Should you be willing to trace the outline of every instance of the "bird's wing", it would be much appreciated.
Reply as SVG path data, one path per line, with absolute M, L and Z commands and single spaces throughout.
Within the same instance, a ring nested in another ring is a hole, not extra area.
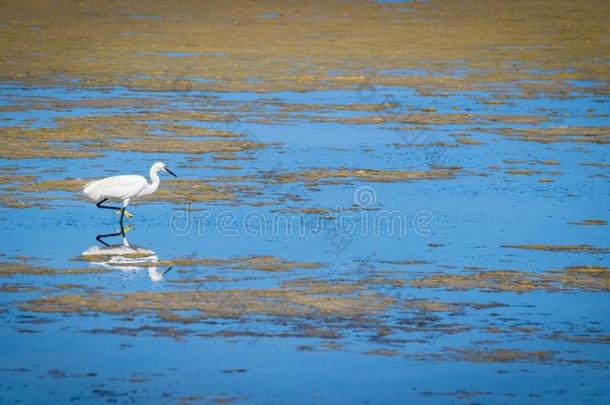
M 92 182 L 86 185 L 83 192 L 91 198 L 95 200 L 99 200 L 103 198 L 114 198 L 121 199 L 130 198 L 136 195 L 148 184 L 146 179 L 142 176 L 136 175 L 122 175 L 120 176 L 114 176 Z
M 102 180 L 96 180 L 94 181 L 88 182 L 88 183 L 84 185 L 82 190 L 86 195 L 88 192 L 88 190 L 90 190 L 95 187 L 95 185 L 101 181 Z

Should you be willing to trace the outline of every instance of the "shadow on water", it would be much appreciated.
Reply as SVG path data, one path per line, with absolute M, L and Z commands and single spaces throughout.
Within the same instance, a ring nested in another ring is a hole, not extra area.
M 157 282 L 162 281 L 164 277 L 171 269 L 171 267 L 164 270 L 158 270 L 159 257 L 154 250 L 130 244 L 126 236 L 127 232 L 131 231 L 131 224 L 126 228 L 120 223 L 121 229 L 115 232 L 96 235 L 96 240 L 102 244 L 102 246 L 94 245 L 86 249 L 82 252 L 82 256 L 88 260 L 92 265 L 99 266 L 106 268 L 132 272 L 146 268 L 149 276 L 151 280 Z M 106 240 L 115 237 L 122 237 L 121 243 L 113 244 L 108 243 Z

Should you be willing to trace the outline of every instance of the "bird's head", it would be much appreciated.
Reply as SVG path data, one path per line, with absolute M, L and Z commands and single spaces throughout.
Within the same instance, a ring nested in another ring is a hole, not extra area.
M 164 171 L 175 177 L 177 177 L 177 175 L 172 172 L 163 162 L 156 162 L 151 168 L 151 173 L 153 172 Z

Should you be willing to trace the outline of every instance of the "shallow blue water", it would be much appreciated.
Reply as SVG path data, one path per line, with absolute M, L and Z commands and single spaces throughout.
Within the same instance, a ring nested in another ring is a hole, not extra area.
M 0 283 L 35 286 L 45 291 L 0 293 L 0 317 L 1 397 L 8 401 L 43 402 L 50 397 L 60 400 L 175 401 L 190 394 L 200 401 L 228 398 L 249 403 L 290 402 L 481 402 L 601 402 L 608 397 L 608 342 L 571 342 L 548 337 L 554 332 L 608 336 L 610 302 L 606 292 L 493 292 L 477 290 L 454 291 L 438 288 L 378 287 L 381 292 L 399 300 L 430 298 L 448 302 L 499 302 L 507 306 L 454 314 L 439 314 L 428 329 L 396 333 L 396 356 L 366 355 L 370 349 L 387 348 L 387 343 L 374 338 L 376 332 L 358 325 L 342 328 L 341 349 L 324 349 L 325 338 L 267 335 L 296 329 L 300 321 L 268 319 L 261 316 L 177 325 L 185 334 L 179 339 L 144 332 L 131 337 L 107 331 L 115 327 L 168 326 L 149 312 L 124 315 L 89 312 L 78 314 L 35 313 L 22 308 L 20 304 L 43 294 L 60 294 L 56 287 L 63 283 L 81 284 L 96 292 L 172 291 L 184 289 L 271 288 L 305 276 L 332 282 L 361 280 L 389 271 L 401 281 L 451 268 L 459 274 L 467 266 L 541 273 L 574 265 L 609 266 L 607 253 L 557 252 L 510 249 L 503 245 L 530 244 L 610 246 L 608 226 L 580 226 L 569 223 L 590 218 L 610 218 L 608 168 L 581 165 L 586 162 L 607 162 L 608 145 L 570 142 L 544 143 L 529 142 L 498 135 L 494 129 L 527 125 L 502 123 L 429 125 L 427 130 L 396 130 L 396 123 L 350 125 L 334 122 L 311 122 L 312 117 L 340 118 L 362 116 L 372 113 L 330 110 L 305 113 L 268 124 L 253 123 L 249 113 L 240 113 L 230 128 L 260 142 L 278 144 L 249 153 L 253 160 L 238 160 L 239 171 L 189 166 L 189 155 L 107 152 L 97 159 L 0 159 L 0 166 L 18 166 L 17 173 L 39 175 L 37 180 L 102 177 L 119 173 L 147 173 L 149 165 L 161 159 L 187 180 L 250 174 L 264 195 L 244 198 L 236 205 L 223 202 L 194 204 L 198 211 L 184 212 L 185 205 L 156 202 L 134 205 L 133 229 L 126 235 L 130 243 L 153 250 L 162 261 L 187 256 L 224 259 L 254 255 L 271 255 L 294 261 L 323 262 L 327 267 L 271 273 L 249 269 L 234 271 L 214 267 L 174 269 L 155 282 L 146 269 L 70 275 L 4 275 Z M 233 106 L 260 101 L 262 115 L 279 109 L 269 99 L 287 103 L 351 104 L 396 101 L 401 109 L 380 113 L 390 116 L 431 107 L 441 112 L 544 115 L 550 119 L 538 126 L 608 126 L 607 97 L 579 93 L 565 99 L 507 99 L 507 104 L 486 105 L 486 93 L 465 93 L 442 97 L 421 95 L 409 89 L 382 88 L 364 91 L 325 91 L 305 93 L 178 93 L 137 92 L 122 88 L 91 90 L 5 86 L 0 88 L 3 100 L 24 97 L 51 97 L 67 100 L 94 98 L 137 97 L 171 100 L 169 106 L 188 109 L 204 96 L 213 96 L 210 107 L 227 114 Z M 96 242 L 95 235 L 117 231 L 116 216 L 66 192 L 54 192 L 50 209 L 0 207 L 0 245 L 7 261 L 14 256 L 32 256 L 32 264 L 58 269 L 91 266 L 75 259 Z M 261 175 L 319 168 L 360 168 L 386 170 L 426 170 L 432 165 L 462 167 L 455 179 L 388 183 L 357 180 L 313 187 L 300 183 L 259 183 Z M 340 214 L 354 231 L 344 236 L 332 219 L 319 223 L 304 214 L 289 228 L 275 210 L 288 207 L 353 208 L 356 191 L 364 185 L 373 194 L 370 208 L 403 213 L 404 227 L 377 234 L 370 222 L 378 211 L 359 211 Z M 552 351 L 557 358 L 547 361 L 478 362 L 427 356 L 465 347 Z M 38 120 L 31 125 L 52 125 L 55 118 L 91 114 L 138 113 L 137 108 L 77 108 L 69 110 L 36 110 L 0 113 L 4 126 L 23 125 L 30 117 Z M 421 139 L 450 142 L 461 131 L 483 144 L 436 147 Z M 512 327 L 535 324 L 541 333 L 486 333 L 486 326 Z M 204 337 L 197 335 L 223 329 L 255 331 L 264 336 Z M 179 279 L 222 275 L 232 281 L 182 286 Z M 454 334 L 436 330 L 432 326 L 455 323 L 470 327 Z M 412 322 L 399 308 L 387 314 L 388 323 Z M 511 168 L 540 170 L 542 174 L 512 175 L 505 171 Z M 254 213 L 264 220 L 265 228 L 249 226 L 246 219 Z M 209 155 L 201 155 L 197 165 L 222 166 Z M 388 261 L 425 260 L 421 266 L 390 265 Z M 226 129 L 226 123 L 198 122 L 203 128 Z M 423 215 L 430 221 L 416 228 L 412 220 Z M 279 195 L 297 194 L 303 201 L 282 200 Z M 556 159 L 557 166 L 530 162 Z M 542 177 L 552 177 L 553 183 L 539 183 Z M 404 145 L 425 142 L 419 149 Z M 267 206 L 252 205 L 258 201 L 272 202 Z

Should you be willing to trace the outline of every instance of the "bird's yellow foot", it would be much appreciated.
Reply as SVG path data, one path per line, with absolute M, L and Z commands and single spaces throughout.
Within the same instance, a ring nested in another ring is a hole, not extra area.
M 124 210 L 125 217 L 126 215 L 127 217 L 127 218 L 131 219 L 134 215 L 127 211 L 128 210 L 123 209 L 120 210 L 116 212 L 117 215 L 122 214 L 120 213 Z
M 125 234 L 129 232 L 133 227 L 133 225 L 129 224 L 131 225 L 129 225 L 123 229 L 124 233 Z

